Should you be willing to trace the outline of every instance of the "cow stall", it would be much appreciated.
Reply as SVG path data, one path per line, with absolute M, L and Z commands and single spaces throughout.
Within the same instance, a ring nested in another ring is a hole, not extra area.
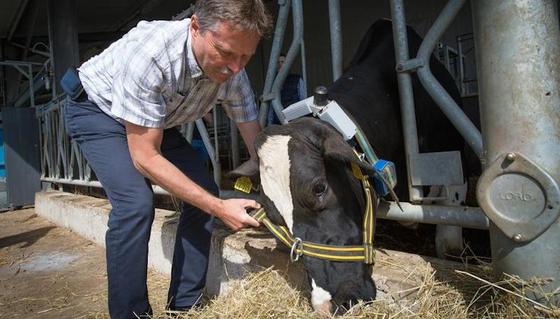
M 406 21 L 403 1 L 390 1 L 396 53 L 400 100 L 408 173 L 408 186 L 410 203 L 405 203 L 401 212 L 394 203 L 383 205 L 378 217 L 410 222 L 438 223 L 437 238 L 441 254 L 462 246 L 461 227 L 490 229 L 493 263 L 496 273 L 512 273 L 528 279 L 534 277 L 552 278 L 543 286 L 546 293 L 554 292 L 558 286 L 558 215 L 560 211 L 559 169 L 557 157 L 560 152 L 560 124 L 557 91 L 559 87 L 558 68 L 558 2 L 476 1 L 472 2 L 480 93 L 482 134 L 444 89 L 431 72 L 428 61 L 443 33 L 467 1 L 449 1 L 428 31 L 416 57 L 409 56 L 406 32 Z M 484 170 L 477 187 L 478 200 L 483 210 L 461 206 L 454 198 L 464 198 L 466 190 L 461 188 L 461 156 L 456 153 L 419 153 L 416 120 L 410 74 L 415 72 L 433 99 L 460 133 L 479 159 Z M 292 1 L 294 34 L 287 56 L 287 67 L 280 69 L 275 78 L 272 62 L 277 57 L 283 36 L 282 26 L 287 16 L 287 3 L 281 9 L 273 45 L 261 111 L 261 121 L 269 103 L 282 121 L 286 123 L 279 97 L 279 91 L 290 66 L 303 46 L 303 23 L 302 6 L 299 1 Z M 335 79 L 341 75 L 339 1 L 329 1 L 332 62 L 332 72 Z M 448 198 L 430 198 L 424 190 L 426 186 L 442 185 Z M 437 205 L 421 205 L 427 199 L 436 201 Z M 558 295 L 547 301 L 558 303 Z M 532 297 L 542 301 L 544 295 Z

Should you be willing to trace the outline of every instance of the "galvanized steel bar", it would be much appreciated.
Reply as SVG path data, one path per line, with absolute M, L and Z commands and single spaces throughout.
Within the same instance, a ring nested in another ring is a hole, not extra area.
M 426 90 L 463 137 L 474 152 L 480 157 L 482 156 L 483 148 L 481 135 L 479 131 L 461 109 L 453 99 L 441 85 L 431 72 L 429 62 L 433 51 L 437 42 L 463 6 L 466 0 L 450 0 L 438 17 L 428 32 L 421 45 L 418 52 L 418 57 L 422 62 L 423 65 L 417 69 L 418 76 L 420 81 Z
M 305 54 L 306 56 L 305 49 L 305 41 L 302 41 L 301 44 L 301 56 L 302 72 L 303 86 L 304 98 L 308 97 L 307 96 L 307 72 L 306 59 Z
M 479 208 L 473 207 L 461 207 L 434 205 L 414 205 L 410 203 L 401 202 L 404 212 L 393 202 L 382 202 L 378 208 L 377 217 L 384 219 L 399 221 L 408 221 L 432 224 L 460 226 L 477 229 L 488 229 L 489 221 Z M 73 179 L 50 178 L 48 177 L 40 179 L 45 182 L 102 188 L 101 182 L 96 181 L 85 181 Z M 220 190 L 220 197 L 225 199 L 230 198 L 250 198 L 258 200 L 258 197 L 253 194 L 246 194 L 235 191 L 224 190 Z M 170 195 L 166 190 L 154 184 L 152 188 L 155 194 L 164 195 Z
M 221 177 L 221 167 L 219 159 L 219 156 L 215 150 L 210 139 L 208 132 L 202 119 L 197 119 L 195 122 L 198 130 L 202 139 L 207 152 L 208 152 L 213 168 L 214 175 L 214 179 L 217 185 L 220 185 Z M 214 137 L 217 138 L 217 136 Z
M 483 163 L 487 166 L 481 180 L 492 167 L 502 168 L 497 160 L 507 155 L 506 160 L 514 161 L 516 152 L 534 162 L 534 168 L 550 175 L 558 188 L 560 181 L 560 40 L 558 2 L 554 0 L 522 1 L 478 0 L 472 2 L 482 128 L 485 150 Z M 478 195 L 494 192 L 493 200 L 506 208 L 501 210 L 506 222 L 519 220 L 533 227 L 543 227 L 544 232 L 531 240 L 524 240 L 523 230 L 512 238 L 504 235 L 511 230 L 499 228 L 496 224 L 501 223 L 500 219 L 495 219 L 490 228 L 493 263 L 496 272 L 514 274 L 526 279 L 533 277 L 552 278 L 543 288 L 543 294 L 557 293 L 546 298 L 541 295 L 530 296 L 547 303 L 560 304 L 560 296 L 558 292 L 560 285 L 560 223 L 558 217 L 551 223 L 540 225 L 535 221 L 556 209 L 560 203 L 549 202 L 547 198 L 538 199 L 539 192 L 543 190 L 534 175 L 508 174 L 509 180 L 499 176 L 489 183 L 478 189 Z M 538 183 L 531 189 L 522 187 L 522 186 Z M 500 187 L 494 186 L 500 177 Z M 521 196 L 506 196 L 517 193 Z
M 232 167 L 235 168 L 239 166 L 240 164 L 240 151 L 239 136 L 237 127 L 234 121 L 230 119 L 229 122 L 231 146 L 232 158 Z
M 405 202 L 400 203 L 404 211 L 400 210 L 396 203 L 382 201 L 379 206 L 377 217 L 384 219 L 407 222 L 412 222 L 442 225 L 459 226 L 478 229 L 488 229 L 489 225 L 488 219 L 480 208 L 476 207 L 454 206 L 432 205 L 416 205 Z
M 45 177 L 40 179 L 42 180 L 40 181 L 58 184 L 72 185 L 89 187 L 104 188 L 99 181 L 88 181 L 77 179 L 54 178 L 50 177 Z M 169 195 L 171 194 L 161 187 L 157 185 L 152 185 L 152 189 L 154 194 L 163 195 Z
M 7 37 L 6 37 L 8 42 L 11 41 L 14 34 L 19 25 L 24 13 L 25 12 L 29 2 L 29 0 L 24 0 L 22 1 L 21 1 L 16 14 L 10 25 L 10 26 Z
M 407 171 L 411 172 L 410 157 L 419 153 L 415 111 L 411 77 L 410 73 L 397 73 L 400 100 L 404 142 L 405 148 Z M 406 21 L 403 0 L 390 0 L 392 18 L 396 65 L 401 64 L 409 60 L 409 55 L 407 34 Z M 412 186 L 410 176 L 407 177 L 410 201 L 415 202 L 421 200 L 422 195 L 421 190 Z
M 186 128 L 185 137 L 190 144 L 192 141 L 195 127 L 195 123 L 193 122 L 189 122 L 191 123 L 186 124 Z
M 278 72 L 271 89 L 271 96 L 273 97 L 272 106 L 281 123 L 285 125 L 286 120 L 282 112 L 283 108 L 280 93 L 284 82 L 289 72 L 289 70 L 298 53 L 299 48 L 303 39 L 303 11 L 302 0 L 292 0 L 293 33 L 293 38 L 289 49 L 287 53 L 285 62 Z
M 259 117 L 259 122 L 261 127 L 265 127 L 269 108 L 269 100 L 277 71 L 277 62 L 281 52 L 280 52 L 284 38 L 284 35 L 290 10 L 290 0 L 278 0 L 279 8 L 273 40 L 271 50 L 263 91 L 262 100 L 260 104 Z
M 333 74 L 333 82 L 337 80 L 342 74 L 343 65 L 342 44 L 341 20 L 340 5 L 340 0 L 328 0 L 329 14 L 330 35 L 331 45 L 332 70 Z

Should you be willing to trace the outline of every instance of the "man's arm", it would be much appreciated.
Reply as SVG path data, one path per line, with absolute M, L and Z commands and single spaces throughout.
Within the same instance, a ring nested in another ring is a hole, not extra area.
M 247 225 L 257 226 L 260 224 L 248 215 L 245 210 L 246 207 L 260 208 L 259 204 L 252 200 L 242 199 L 234 199 L 222 200 L 214 196 L 198 185 L 185 175 L 174 165 L 161 155 L 160 148 L 163 136 L 163 129 L 159 128 L 150 128 L 139 126 L 126 121 L 126 129 L 128 145 L 133 163 L 140 173 L 182 200 L 198 207 L 206 212 L 219 218 L 230 228 L 237 230 Z
M 254 145 L 254 141 L 257 134 L 261 131 L 261 127 L 257 120 L 252 120 L 252 121 L 236 123 L 247 148 L 252 159 L 256 160 L 257 156 L 256 155 L 256 151 Z

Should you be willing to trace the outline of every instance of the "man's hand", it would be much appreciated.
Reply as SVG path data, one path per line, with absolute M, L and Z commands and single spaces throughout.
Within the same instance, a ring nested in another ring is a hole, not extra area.
M 259 222 L 246 213 L 246 208 L 253 208 L 257 209 L 260 208 L 260 204 L 259 204 L 253 200 L 245 199 L 228 199 L 226 200 L 222 200 L 217 211 L 214 212 L 214 215 L 221 219 L 228 227 L 235 231 L 237 231 L 247 226 L 252 226 L 257 227 L 260 225 Z

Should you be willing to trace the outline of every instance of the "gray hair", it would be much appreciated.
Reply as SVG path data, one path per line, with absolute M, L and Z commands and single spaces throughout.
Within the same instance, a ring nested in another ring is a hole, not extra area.
M 202 32 L 213 29 L 218 22 L 227 22 L 237 26 L 243 29 L 255 32 L 261 36 L 265 36 L 270 30 L 272 23 L 271 18 L 262 0 L 197 0 L 195 5 L 194 12 L 197 18 Z

